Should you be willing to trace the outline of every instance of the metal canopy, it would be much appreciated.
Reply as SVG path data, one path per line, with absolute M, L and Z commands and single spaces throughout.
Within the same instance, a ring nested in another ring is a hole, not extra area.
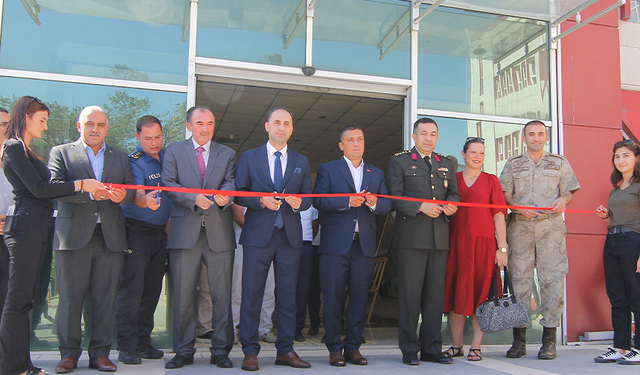
M 446 0 L 441 6 L 479 11 L 483 12 L 528 18 L 553 22 L 566 16 L 565 20 L 575 15 L 577 11 L 585 8 L 597 2 L 599 0 L 467 0 L 463 1 L 451 0 Z M 427 4 L 431 4 L 439 2 L 430 0 L 428 1 L 415 1 Z

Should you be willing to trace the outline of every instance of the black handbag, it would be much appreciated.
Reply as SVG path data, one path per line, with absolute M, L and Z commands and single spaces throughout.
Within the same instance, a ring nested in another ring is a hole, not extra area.
M 516 297 L 513 288 L 508 271 L 506 266 L 504 270 L 503 298 L 499 298 L 497 291 L 499 290 L 498 275 L 500 271 L 496 264 L 496 270 L 493 277 L 492 286 L 489 294 L 488 301 L 479 306 L 476 310 L 476 314 L 480 327 L 483 332 L 499 332 L 505 330 L 514 328 L 527 327 L 529 323 L 528 309 L 521 300 Z

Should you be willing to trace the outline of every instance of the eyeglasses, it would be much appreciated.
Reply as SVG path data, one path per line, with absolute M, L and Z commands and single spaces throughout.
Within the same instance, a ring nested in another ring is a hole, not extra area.
M 32 97 L 32 98 L 28 104 L 27 107 L 28 108 L 34 101 L 39 104 L 43 106 L 46 106 L 45 103 L 38 98 L 36 97 Z
M 475 142 L 479 142 L 484 144 L 485 142 L 484 138 L 480 137 L 470 137 L 466 138 L 465 145 L 466 143 Z

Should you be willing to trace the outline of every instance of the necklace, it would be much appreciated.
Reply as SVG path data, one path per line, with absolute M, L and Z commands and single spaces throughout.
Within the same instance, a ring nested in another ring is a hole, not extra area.
M 468 175 L 463 172 L 463 176 L 467 178 L 475 178 L 479 177 L 480 174 L 472 176 L 470 175 Z

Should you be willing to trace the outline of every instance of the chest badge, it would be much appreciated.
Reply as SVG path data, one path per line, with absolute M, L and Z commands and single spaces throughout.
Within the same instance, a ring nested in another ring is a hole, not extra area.
M 443 182 L 445 190 L 446 189 L 448 188 L 448 181 L 446 178 Z
M 417 166 L 413 165 L 412 164 L 411 169 L 417 169 Z

